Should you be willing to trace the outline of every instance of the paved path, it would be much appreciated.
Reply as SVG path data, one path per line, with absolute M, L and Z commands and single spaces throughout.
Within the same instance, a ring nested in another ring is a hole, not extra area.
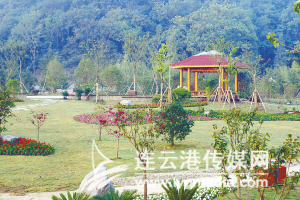
M 19 195 L 15 195 L 7 193 L 0 193 L 0 200 L 51 200 L 51 195 L 59 196 L 60 193 L 66 194 L 68 192 L 64 191 L 59 191 L 61 192 L 53 192 L 33 193 L 29 193 L 21 196 Z M 220 186 L 221 182 L 221 176 L 216 174 L 217 175 L 211 174 L 211 176 L 207 177 L 203 177 L 195 179 L 190 179 L 184 180 L 185 184 L 189 182 L 196 183 L 196 182 L 200 182 L 202 188 L 207 187 L 209 187 Z M 165 191 L 161 188 L 161 184 L 148 184 L 148 194 L 153 194 L 162 193 Z M 116 187 L 117 190 L 121 192 L 126 189 L 127 190 L 132 190 L 137 189 L 139 194 L 143 194 L 143 187 L 141 184 L 140 186 L 132 185 L 133 186 L 128 186 Z M 290 171 L 300 171 L 300 166 L 298 163 L 297 165 L 291 166 Z M 232 180 L 236 180 L 235 176 L 231 176 Z

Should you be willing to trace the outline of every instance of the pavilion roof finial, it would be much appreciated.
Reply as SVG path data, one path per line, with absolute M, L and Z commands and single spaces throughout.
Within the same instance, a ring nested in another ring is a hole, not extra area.
M 193 56 L 207 55 L 221 55 L 221 53 L 220 53 L 215 50 L 210 50 L 212 51 L 206 52 L 205 51 L 195 55 Z

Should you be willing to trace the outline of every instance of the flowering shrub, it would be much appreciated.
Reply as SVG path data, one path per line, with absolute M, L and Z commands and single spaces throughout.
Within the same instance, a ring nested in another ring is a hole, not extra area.
M 53 154 L 54 152 L 54 148 L 49 145 L 51 144 L 46 144 L 45 142 L 41 143 L 31 139 L 20 138 L 15 141 L 11 142 L 0 140 L 0 155 L 24 155 L 28 156 L 33 155 L 39 155 L 43 156 Z
M 218 196 L 222 196 L 227 193 L 231 192 L 231 189 L 229 188 L 225 188 L 225 191 L 221 191 L 221 189 L 216 187 L 211 187 L 213 188 L 199 188 L 193 197 L 192 200 L 210 200 L 214 199 Z M 163 194 L 149 195 L 148 195 L 147 199 L 150 200 L 167 200 L 169 199 L 166 193 L 161 193 Z M 145 198 L 142 196 L 138 196 L 140 197 L 135 198 L 135 200 L 142 200 Z
M 115 105 L 114 104 L 114 108 L 131 109 L 148 108 L 157 108 L 161 105 L 157 104 L 137 104 L 130 106 L 123 105 L 119 103 Z M 203 101 L 199 102 L 195 102 L 183 103 L 182 106 L 185 107 L 191 107 L 202 106 L 207 105 L 207 102 L 206 101 Z

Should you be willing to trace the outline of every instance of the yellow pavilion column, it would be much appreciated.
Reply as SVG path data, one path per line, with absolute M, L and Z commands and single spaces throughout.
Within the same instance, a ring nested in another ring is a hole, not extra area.
M 228 83 L 229 85 L 228 78 L 228 74 L 225 70 L 224 74 L 225 72 L 225 78 L 227 81 L 225 83 L 225 91 L 229 90 L 228 89 Z
M 224 88 L 225 90 L 224 83 L 224 69 L 222 66 L 221 71 L 221 86 L 223 90 L 224 91 L 225 91 Z
M 187 80 L 188 78 L 187 83 L 187 90 L 190 91 L 191 91 L 191 77 L 190 68 L 187 68 Z
M 238 92 L 238 71 L 235 76 L 235 92 Z
M 180 69 L 179 76 L 179 86 L 181 86 L 182 88 L 183 84 L 183 69 Z
M 197 93 L 198 89 L 198 72 L 196 72 L 198 71 L 194 72 L 194 89 Z

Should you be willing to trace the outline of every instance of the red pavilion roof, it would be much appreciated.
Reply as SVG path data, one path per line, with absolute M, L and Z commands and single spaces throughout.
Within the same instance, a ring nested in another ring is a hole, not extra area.
M 214 57 L 210 55 L 200 55 L 202 54 L 198 55 L 192 56 L 188 58 L 178 62 L 174 64 L 172 64 L 172 68 L 188 68 L 207 67 L 219 67 L 217 60 L 219 60 L 220 58 L 223 67 L 227 67 L 228 65 L 227 58 L 225 57 L 221 57 L 220 55 L 216 55 L 215 59 Z M 238 60 L 236 65 L 238 69 L 246 69 L 250 68 L 249 66 L 239 61 Z

